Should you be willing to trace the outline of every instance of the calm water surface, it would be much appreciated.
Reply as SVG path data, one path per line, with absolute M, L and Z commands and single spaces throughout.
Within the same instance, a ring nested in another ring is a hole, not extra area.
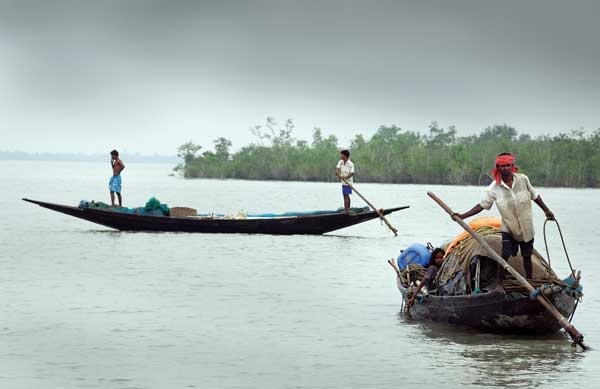
M 472 187 L 359 184 L 361 191 L 380 208 L 410 204 L 411 208 L 391 215 L 390 220 L 400 231 L 396 238 L 376 220 L 322 236 L 288 236 L 117 232 L 20 201 L 21 196 L 75 205 L 82 199 L 108 201 L 109 163 L 5 162 L 0 162 L 2 188 L 0 230 L 0 388 L 179 388 L 404 387 L 424 383 L 429 387 L 553 387 L 558 386 L 599 387 L 599 351 L 576 352 L 563 333 L 544 338 L 489 335 L 432 323 L 406 321 L 400 314 L 400 296 L 386 259 L 397 256 L 400 249 L 415 241 L 439 243 L 462 231 L 425 194 L 430 189 L 458 211 L 465 211 L 480 199 L 482 188 Z M 191 206 L 201 211 L 233 213 L 244 211 L 268 212 L 337 208 L 342 203 L 338 184 L 223 180 L 188 180 L 168 176 L 170 165 L 128 164 L 123 176 L 125 206 L 141 206 L 153 195 L 170 205 Z M 600 190 L 540 188 L 541 195 L 559 219 L 573 263 L 583 270 L 584 298 L 573 321 L 590 346 L 600 350 L 600 266 L 597 256 L 600 246 Z M 555 227 L 548 226 L 553 267 L 562 275 L 569 273 Z M 543 251 L 543 212 L 535 209 L 536 247 Z M 361 205 L 360 199 L 353 196 L 354 205 Z

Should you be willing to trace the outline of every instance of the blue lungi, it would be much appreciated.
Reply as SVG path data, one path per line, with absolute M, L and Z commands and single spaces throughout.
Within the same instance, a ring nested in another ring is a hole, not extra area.
M 110 179 L 109 184 L 109 188 L 110 192 L 114 192 L 119 193 L 121 192 L 121 176 L 119 175 L 115 176 L 112 176 Z

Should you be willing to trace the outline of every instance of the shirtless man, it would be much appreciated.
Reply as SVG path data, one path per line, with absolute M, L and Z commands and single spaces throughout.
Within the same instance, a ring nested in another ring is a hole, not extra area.
M 111 156 L 111 163 L 113 174 L 109 182 L 109 187 L 111 199 L 111 206 L 115 207 L 115 192 L 118 198 L 119 207 L 122 207 L 121 182 L 121 178 L 120 174 L 125 167 L 124 163 L 119 159 L 119 154 L 117 150 L 112 150 L 110 154 Z

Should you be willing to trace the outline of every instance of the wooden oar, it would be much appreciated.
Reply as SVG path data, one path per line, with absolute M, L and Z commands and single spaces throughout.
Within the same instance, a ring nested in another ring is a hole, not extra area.
M 372 210 L 376 212 L 379 216 L 385 223 L 392 232 L 397 236 L 397 229 L 393 226 L 391 224 L 385 217 L 382 212 L 378 209 L 353 187 L 353 185 L 348 182 L 345 178 L 340 177 L 343 182 L 348 186 L 362 199 L 369 205 Z
M 432 198 L 436 202 L 459 224 L 468 232 L 487 250 L 490 257 L 494 260 L 505 270 L 515 277 L 517 281 L 531 293 L 535 288 L 511 266 L 501 257 L 497 254 L 495 250 L 483 239 L 467 224 L 447 205 L 439 198 L 431 192 L 427 192 L 428 196 Z M 557 320 L 562 327 L 569 335 L 575 344 L 578 344 L 584 350 L 588 349 L 583 342 L 583 335 L 573 326 L 569 322 L 543 295 L 537 293 L 536 300 L 550 312 Z

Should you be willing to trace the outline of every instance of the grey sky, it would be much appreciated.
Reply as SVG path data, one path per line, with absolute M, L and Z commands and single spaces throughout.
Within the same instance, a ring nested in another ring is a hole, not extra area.
M 131 152 L 174 154 L 177 147 L 189 139 L 208 148 L 219 135 L 231 139 L 236 148 L 255 140 L 248 127 L 263 123 L 266 116 L 295 119 L 297 138 L 310 139 L 314 125 L 339 136 L 343 146 L 358 132 L 370 136 L 381 124 L 395 124 L 404 129 L 424 130 L 433 119 L 444 126 L 455 125 L 461 135 L 475 133 L 489 125 L 507 123 L 528 134 L 556 133 L 582 127 L 589 131 L 599 128 L 600 78 L 596 69 L 600 60 L 600 1 L 285 1 L 226 2 L 174 1 L 0 1 L 0 150 L 101 152 L 114 148 Z

